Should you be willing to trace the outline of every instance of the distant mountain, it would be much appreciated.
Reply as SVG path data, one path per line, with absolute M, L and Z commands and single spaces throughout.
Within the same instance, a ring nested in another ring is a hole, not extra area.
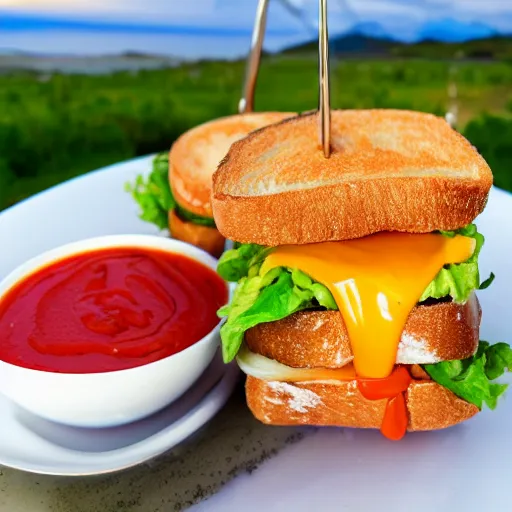
M 352 53 L 357 54 L 387 54 L 393 46 L 397 43 L 389 34 L 379 22 L 371 22 L 360 22 L 354 25 L 349 31 L 339 35 L 330 37 L 329 44 L 331 52 L 338 54 Z M 318 47 L 318 41 L 314 40 L 290 48 L 285 50 L 285 52 L 300 52 L 317 51 Z
M 397 43 L 387 38 L 379 38 L 358 34 L 348 34 L 348 35 L 332 38 L 330 41 L 330 47 L 331 51 L 337 54 L 348 53 L 366 53 L 375 55 L 388 53 L 393 46 Z M 315 40 L 312 44 L 316 49 L 319 43 Z
M 389 56 L 451 59 L 456 57 L 494 59 L 503 60 L 512 60 L 512 34 L 500 34 L 492 28 L 482 22 L 464 22 L 449 18 L 445 18 L 426 22 L 417 33 L 415 39 L 407 41 L 398 34 L 388 32 L 379 22 L 360 22 L 354 25 L 345 33 L 330 37 L 330 49 L 333 54 L 351 56 Z M 294 47 L 286 48 L 285 53 L 306 52 L 316 52 L 318 48 L 317 39 Z
M 373 38 L 382 39 L 392 39 L 392 37 L 383 26 L 379 23 L 375 21 L 370 21 L 366 22 L 357 22 L 350 30 L 348 34 L 365 36 Z
M 467 22 L 461 21 L 451 18 L 441 18 L 443 19 L 431 20 L 426 22 L 418 28 L 406 34 L 396 31 L 392 33 L 387 30 L 381 23 L 375 21 L 359 22 L 352 26 L 345 34 L 347 36 L 362 35 L 373 39 L 387 39 L 402 42 L 419 42 L 424 40 L 446 42 L 464 42 L 477 39 L 483 39 L 493 37 L 499 35 L 498 32 L 491 27 L 481 22 Z
M 448 18 L 429 21 L 424 24 L 418 33 L 416 40 L 419 41 L 426 40 L 446 42 L 465 42 L 470 40 L 490 38 L 497 35 L 496 31 L 483 23 L 477 22 L 464 22 Z
M 360 26 L 357 31 L 353 31 L 337 36 L 331 36 L 329 42 L 330 52 L 337 54 L 368 54 L 375 55 L 386 54 L 390 52 L 392 47 L 396 46 L 397 42 L 390 38 L 383 30 L 381 31 L 382 37 L 376 37 L 360 32 Z M 318 42 L 315 38 L 315 40 L 288 48 L 284 51 L 285 53 L 308 52 L 314 52 L 318 51 Z
M 4 48 L 0 47 L 0 56 L 11 56 L 22 55 L 25 53 L 24 52 L 14 49 L 8 48 Z
M 452 51 L 450 45 L 454 45 L 467 43 L 470 50 L 466 53 L 463 48 L 457 48 L 457 50 L 469 55 L 473 53 L 477 56 L 487 56 L 496 53 L 490 47 L 496 43 L 503 42 L 508 37 L 499 34 L 486 24 L 478 22 L 464 22 L 449 18 L 445 18 L 426 22 L 417 32 L 412 41 L 405 38 L 396 32 L 390 33 L 379 22 L 360 22 L 354 25 L 345 33 L 331 37 L 330 42 L 331 51 L 338 54 L 364 54 L 379 55 L 391 53 L 402 53 L 402 48 L 411 48 L 411 52 L 406 53 L 414 53 L 414 49 L 417 45 L 427 47 L 446 46 L 443 54 L 448 54 Z M 291 48 L 286 51 L 316 51 L 318 41 L 314 40 Z
M 415 57 L 435 59 L 453 59 L 454 57 L 461 58 L 495 60 L 499 60 L 512 62 L 512 35 L 497 35 L 489 38 L 460 42 L 452 42 L 448 43 L 437 41 L 422 41 L 414 44 L 404 45 L 395 45 L 391 50 L 392 55 L 400 57 Z

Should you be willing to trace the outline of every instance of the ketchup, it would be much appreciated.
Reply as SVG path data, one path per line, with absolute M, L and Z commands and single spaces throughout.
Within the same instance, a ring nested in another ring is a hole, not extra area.
M 215 272 L 198 262 L 182 255 L 151 249 L 127 248 L 98 250 L 73 256 L 40 269 L 12 288 L 0 301 L 0 360 L 27 368 L 60 373 L 94 373 L 128 369 L 156 361 L 181 351 L 200 340 L 218 324 L 217 309 L 228 301 L 227 286 Z
M 406 404 L 404 394 L 412 380 L 408 370 L 402 366 L 395 366 L 392 373 L 387 378 L 377 379 L 357 378 L 358 388 L 364 397 L 370 400 L 388 399 L 381 428 L 381 433 L 386 437 L 392 440 L 399 440 L 406 434 L 408 420 Z

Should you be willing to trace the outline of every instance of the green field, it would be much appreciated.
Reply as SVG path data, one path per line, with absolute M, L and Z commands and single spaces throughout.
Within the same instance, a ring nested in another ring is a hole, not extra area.
M 112 163 L 167 148 L 180 133 L 200 122 L 236 111 L 244 70 L 244 62 L 202 62 L 165 70 L 118 73 L 104 76 L 53 75 L 48 77 L 26 72 L 0 76 L 0 209 L 43 189 L 84 172 Z M 494 171 L 497 185 L 512 190 L 512 64 L 507 62 L 459 62 L 397 59 L 369 60 L 354 59 L 341 61 L 332 61 L 332 107 L 349 108 L 388 107 L 407 108 L 443 114 L 448 104 L 447 84 L 453 76 L 458 86 L 460 117 L 459 127 L 486 157 Z M 258 110 L 310 110 L 317 106 L 317 68 L 314 56 L 288 54 L 265 58 L 261 69 L 256 101 Z

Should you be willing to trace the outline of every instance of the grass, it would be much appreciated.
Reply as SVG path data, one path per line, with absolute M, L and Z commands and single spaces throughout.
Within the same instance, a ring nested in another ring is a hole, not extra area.
M 244 75 L 244 62 L 201 62 L 164 70 L 117 73 L 105 76 L 52 75 L 48 76 L 26 73 L 0 76 L 0 209 L 52 185 L 87 171 L 122 160 L 165 149 L 185 130 L 203 121 L 235 112 Z M 448 104 L 447 83 L 454 76 L 458 87 L 461 130 L 472 120 L 470 135 L 478 140 L 480 151 L 491 154 L 494 165 L 506 177 L 500 181 L 508 184 L 509 164 L 512 153 L 512 128 L 510 124 L 510 108 L 512 104 L 512 64 L 505 62 L 482 63 L 414 60 L 338 60 L 334 59 L 332 66 L 332 107 L 337 108 L 357 108 L 386 107 L 407 108 L 443 114 Z M 317 104 L 317 66 L 314 57 L 291 55 L 265 57 L 260 73 L 256 101 L 257 110 L 312 110 Z M 498 146 L 494 136 L 485 133 L 489 125 L 501 131 Z

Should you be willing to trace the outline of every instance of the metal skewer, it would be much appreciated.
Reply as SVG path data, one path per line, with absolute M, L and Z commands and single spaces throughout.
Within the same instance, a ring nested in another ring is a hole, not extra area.
M 319 0 L 319 124 L 320 142 L 325 158 L 329 158 L 331 151 L 331 123 L 330 100 L 329 73 L 329 58 L 328 37 L 327 14 L 327 0 Z
M 268 7 L 269 0 L 259 0 L 257 9 L 255 22 L 253 30 L 250 52 L 247 59 L 245 80 L 243 88 L 243 95 L 239 102 L 238 109 L 240 114 L 254 111 L 254 98 L 256 82 L 258 74 L 265 31 Z
M 458 100 L 457 75 L 458 69 L 456 63 L 450 67 L 449 72 L 448 91 L 448 107 L 447 111 L 445 115 L 445 120 L 447 121 L 451 128 L 456 129 L 458 118 Z

